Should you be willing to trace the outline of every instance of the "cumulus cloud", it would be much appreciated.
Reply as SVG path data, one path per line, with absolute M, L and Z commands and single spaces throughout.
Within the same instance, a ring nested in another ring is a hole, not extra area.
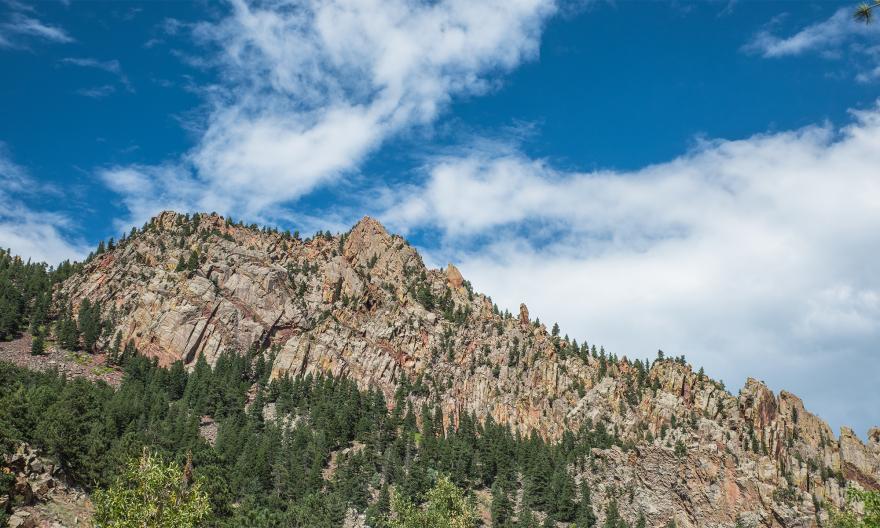
M 194 203 L 198 201 L 203 189 L 199 183 L 194 181 L 175 164 L 164 165 L 137 165 L 109 167 L 98 171 L 98 177 L 108 188 L 122 196 L 123 204 L 129 212 L 128 218 L 116 220 L 116 230 L 126 231 L 133 225 L 141 225 L 162 209 L 169 209 L 181 211 L 191 210 Z
M 733 386 L 752 374 L 804 396 L 810 409 L 861 428 L 879 420 L 880 398 L 869 364 L 880 335 L 880 281 L 872 271 L 880 250 L 880 179 L 880 110 L 857 112 L 851 125 L 838 129 L 827 124 L 733 141 L 708 141 L 681 158 L 631 172 L 600 171 L 583 173 L 558 170 L 550 161 L 531 159 L 511 146 L 486 143 L 427 161 L 425 182 L 398 189 L 357 188 L 356 193 L 391 204 L 381 216 L 395 230 L 419 229 L 442 232 L 441 246 L 429 248 L 429 261 L 454 260 L 474 283 L 510 310 L 523 300 L 545 321 L 557 320 L 572 336 L 603 344 L 619 355 L 650 357 L 661 347 L 670 354 L 684 354 Z M 162 208 L 213 210 L 254 218 L 291 218 L 285 204 L 355 173 L 367 157 L 397 133 L 432 123 L 453 98 L 481 94 L 493 88 L 503 73 L 536 56 L 543 24 L 556 6 L 539 0 L 474 3 L 456 0 L 433 2 L 356 0 L 249 3 L 237 0 L 226 17 L 215 23 L 171 24 L 175 32 L 190 34 L 204 46 L 199 66 L 216 70 L 219 83 L 202 89 L 207 107 L 194 147 L 181 158 L 165 164 L 105 167 L 98 175 L 121 197 L 131 216 L 123 222 L 140 223 Z M 834 23 L 785 40 L 768 33 L 756 40 L 752 50 L 770 58 L 833 48 L 849 41 L 836 30 L 843 14 Z
M 73 226 L 70 220 L 63 214 L 38 210 L 31 207 L 24 201 L 26 197 L 53 192 L 32 179 L 24 168 L 14 163 L 4 145 L 0 142 L 0 240 L 4 248 L 11 249 L 14 254 L 55 265 L 65 259 L 80 258 L 89 252 L 86 245 L 70 235 Z
M 492 293 L 496 301 L 513 311 L 523 299 L 545 322 L 557 321 L 574 337 L 595 340 L 619 354 L 635 357 L 653 356 L 659 347 L 671 355 L 685 354 L 695 363 L 738 387 L 747 374 L 763 378 L 776 389 L 787 388 L 805 397 L 810 408 L 839 423 L 850 423 L 864 431 L 870 423 L 880 423 L 880 393 L 873 368 L 880 331 L 880 279 L 874 270 L 880 258 L 880 108 L 854 113 L 853 123 L 840 129 L 827 125 L 730 141 L 708 141 L 681 158 L 632 172 L 565 172 L 511 150 L 486 148 L 431 160 L 424 184 L 411 189 L 381 216 L 396 229 L 418 228 L 442 231 L 445 239 L 431 257 L 440 263 L 452 259 L 480 290 Z
M 430 123 L 455 96 L 479 94 L 491 88 L 498 75 L 537 55 L 543 22 L 555 10 L 551 0 L 470 2 L 462 0 L 431 2 L 357 0 L 248 3 L 234 0 L 229 15 L 216 23 L 202 23 L 188 28 L 196 40 L 212 51 L 205 63 L 216 70 L 223 82 L 204 91 L 210 107 L 204 130 L 196 146 L 177 165 L 178 177 L 194 183 L 199 189 L 191 198 L 197 207 L 253 215 L 284 202 L 297 199 L 321 185 L 355 172 L 360 163 L 387 139 L 405 129 Z

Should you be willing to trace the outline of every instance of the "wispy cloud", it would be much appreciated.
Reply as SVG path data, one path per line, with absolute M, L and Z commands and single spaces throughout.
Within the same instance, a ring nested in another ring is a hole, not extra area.
M 86 68 L 91 68 L 101 70 L 112 74 L 117 77 L 121 85 L 129 92 L 135 92 L 128 78 L 122 70 L 120 62 L 114 59 L 104 61 L 92 58 L 80 58 L 68 57 L 60 60 L 62 64 Z
M 76 91 L 77 94 L 86 97 L 97 99 L 103 98 L 113 94 L 116 90 L 115 86 L 111 85 L 102 85 L 93 87 L 80 89 Z
M 128 211 L 128 218 L 118 219 L 115 226 L 118 230 L 126 231 L 133 225 L 141 224 L 162 209 L 172 209 L 182 211 L 193 210 L 194 199 L 202 193 L 197 183 L 184 174 L 176 164 L 165 165 L 137 165 L 108 167 L 99 171 L 98 176 L 108 188 L 122 196 L 123 204 Z
M 28 205 L 25 199 L 29 197 L 43 196 L 54 191 L 31 178 L 26 170 L 12 161 L 8 151 L 4 144 L 0 143 L 0 239 L 4 248 L 10 248 L 13 253 L 37 261 L 43 261 L 54 265 L 67 258 L 81 258 L 89 252 L 83 241 L 72 235 L 73 222 L 64 214 L 36 209 Z
M 143 8 L 137 7 L 133 7 L 126 9 L 120 13 L 116 13 L 118 17 L 125 21 L 131 21 L 143 12 Z
M 759 135 L 740 141 L 707 141 L 682 158 L 631 172 L 602 171 L 581 173 L 557 170 L 548 161 L 531 159 L 508 146 L 489 143 L 429 161 L 423 184 L 397 191 L 398 199 L 380 216 L 396 230 L 440 230 L 443 242 L 431 251 L 438 264 L 453 260 L 481 291 L 491 292 L 500 305 L 514 310 L 523 299 L 543 320 L 556 321 L 576 337 L 599 341 L 617 353 L 644 358 L 661 348 L 672 354 L 685 354 L 713 374 L 739 384 L 747 374 L 762 377 L 777 388 L 787 388 L 805 396 L 809 406 L 840 423 L 866 428 L 880 422 L 880 394 L 875 375 L 862 368 L 873 360 L 880 335 L 880 279 L 873 268 L 880 259 L 880 107 L 854 114 L 854 121 L 846 127 L 814 126 L 794 131 Z M 816 383 L 821 380 L 848 379 L 847 385 Z
M 27 12 L 32 13 L 36 11 L 35 6 L 21 2 L 17 0 L 4 0 L 3 3 L 5 5 L 13 11 L 22 12 Z
M 201 208 L 255 214 L 303 196 L 316 187 L 357 171 L 359 164 L 390 137 L 407 128 L 431 124 L 455 96 L 482 93 L 492 88 L 496 76 L 537 55 L 543 23 L 556 7 L 548 0 L 522 0 L 473 3 L 450 0 L 437 2 L 381 1 L 297 2 L 295 10 L 286 2 L 249 3 L 235 0 L 228 16 L 219 22 L 188 26 L 168 21 L 166 31 L 189 32 L 212 53 L 202 54 L 206 66 L 216 70 L 223 81 L 202 91 L 210 107 L 199 142 L 178 164 L 178 179 L 186 179 L 195 193 L 189 198 Z
M 863 42 L 874 43 L 880 42 L 880 28 L 874 24 L 859 23 L 854 19 L 852 7 L 841 7 L 828 19 L 806 26 L 790 36 L 780 36 L 776 34 L 779 19 L 770 22 L 766 28 L 760 31 L 743 47 L 743 51 L 760 55 L 765 58 L 777 58 L 797 56 L 809 53 L 816 53 L 829 59 L 840 58 L 844 49 L 854 52 L 864 59 L 857 75 L 858 80 L 865 81 L 872 79 L 871 71 L 880 65 L 880 50 L 874 45 L 865 46 Z
M 20 12 L 13 12 L 8 20 L 0 25 L 0 47 L 8 47 L 15 48 L 26 47 L 27 39 L 42 40 L 57 43 L 70 43 L 75 41 L 63 28 L 45 23 L 33 17 Z
M 70 57 L 61 59 L 62 63 L 76 66 L 100 69 L 114 74 L 124 78 L 119 61 L 114 59 L 114 60 L 103 61 L 92 58 L 72 58 Z
M 569 333 L 608 345 L 616 353 L 644 357 L 662 348 L 673 354 L 683 353 L 731 382 L 752 374 L 805 395 L 809 407 L 860 427 L 879 420 L 880 396 L 866 364 L 880 335 L 880 284 L 872 266 L 880 257 L 880 200 L 880 111 L 858 112 L 852 124 L 841 129 L 821 125 L 734 141 L 707 141 L 686 156 L 633 172 L 574 172 L 557 169 L 547 160 L 531 159 L 512 145 L 488 142 L 429 159 L 423 183 L 400 188 L 357 189 L 365 196 L 382 198 L 383 219 L 397 230 L 419 229 L 443 234 L 438 247 L 427 248 L 435 261 L 455 260 L 477 286 L 511 309 L 524 299 L 543 320 L 558 320 Z M 397 133 L 432 124 L 454 98 L 492 91 L 504 73 L 537 56 L 542 28 L 557 6 L 538 0 L 486 2 L 343 1 L 251 4 L 238 0 L 222 21 L 193 25 L 167 21 L 166 33 L 193 36 L 203 47 L 198 66 L 217 73 L 218 83 L 197 88 L 207 104 L 192 124 L 197 144 L 181 158 L 160 164 L 104 167 L 98 174 L 130 213 L 120 224 L 140 223 L 161 208 L 213 210 L 254 218 L 291 218 L 289 203 L 319 188 L 339 187 L 357 174 L 364 161 Z M 832 49 L 849 41 L 825 26 L 788 38 L 775 37 L 770 29 L 753 43 L 752 52 L 771 58 Z M 851 380 L 846 386 L 814 383 L 823 375 Z

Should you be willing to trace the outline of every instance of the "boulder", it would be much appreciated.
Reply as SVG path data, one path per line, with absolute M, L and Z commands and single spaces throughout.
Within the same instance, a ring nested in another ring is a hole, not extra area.
M 37 500 L 44 501 L 48 498 L 49 493 L 56 487 L 55 479 L 49 475 L 43 474 L 31 481 L 31 485 L 34 495 Z
M 446 270 L 447 282 L 449 286 L 453 289 L 458 289 L 463 286 L 464 280 L 459 270 L 451 263 L 449 263 Z
M 8 520 L 7 523 L 8 528 L 36 528 L 37 525 L 35 520 L 30 512 L 23 510 L 18 510 L 11 515 Z
M 35 497 L 31 484 L 24 474 L 18 474 L 15 479 L 12 492 L 12 503 L 18 506 L 25 506 L 33 504 Z

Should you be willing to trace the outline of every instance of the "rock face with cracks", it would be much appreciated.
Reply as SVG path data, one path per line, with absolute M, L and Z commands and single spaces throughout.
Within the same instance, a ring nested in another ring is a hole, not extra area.
M 595 468 L 571 468 L 593 486 L 598 513 L 603 503 L 617 496 L 623 516 L 631 520 L 643 511 L 652 525 L 674 518 L 680 527 L 733 527 L 739 519 L 748 526 L 787 527 L 818 526 L 828 517 L 828 506 L 841 506 L 846 484 L 880 490 L 880 429 L 871 429 L 866 444 L 845 427 L 838 437 L 795 396 L 784 391 L 776 396 L 760 381 L 749 379 L 737 396 L 680 361 L 658 360 L 649 365 L 609 355 L 550 332 L 531 318 L 524 304 L 515 315 L 497 310 L 488 296 L 476 293 L 453 264 L 442 270 L 427 269 L 417 251 L 400 236 L 389 234 L 379 222 L 367 216 L 343 235 L 322 234 L 306 240 L 286 233 L 234 224 L 215 214 L 184 215 L 165 211 L 117 246 L 87 263 L 81 273 L 65 281 L 57 295 L 75 309 L 84 298 L 99 302 L 124 342 L 132 340 L 140 352 L 167 364 L 179 360 L 190 366 L 201 356 L 211 363 L 226 349 L 242 353 L 269 350 L 273 376 L 323 373 L 351 378 L 363 388 L 379 387 L 390 401 L 403 379 L 419 388 L 410 399 L 416 409 L 428 401 L 439 404 L 450 427 L 465 413 L 504 424 L 526 435 L 534 431 L 551 440 L 586 423 L 602 423 L 629 447 L 594 451 Z

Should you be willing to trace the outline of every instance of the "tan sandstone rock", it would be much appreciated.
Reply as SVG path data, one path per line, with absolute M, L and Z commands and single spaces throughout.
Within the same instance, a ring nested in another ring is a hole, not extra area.
M 738 515 L 765 526 L 817 526 L 812 497 L 832 505 L 842 504 L 843 492 L 833 474 L 840 469 L 846 479 L 873 486 L 880 477 L 880 430 L 872 430 L 866 445 L 846 429 L 838 440 L 823 421 L 809 413 L 797 397 L 785 392 L 775 396 L 763 383 L 750 378 L 737 397 L 683 363 L 666 359 L 644 366 L 622 357 L 571 351 L 571 342 L 550 336 L 544 326 L 533 327 L 527 307 L 521 303 L 518 315 L 495 312 L 491 298 L 464 289 L 464 280 L 453 264 L 442 270 L 427 269 L 417 251 L 401 237 L 388 233 L 377 220 L 365 216 L 346 234 L 302 240 L 277 232 L 227 224 L 221 216 L 201 214 L 197 219 L 165 211 L 137 233 L 66 281 L 60 288 L 76 307 L 86 297 L 115 312 L 117 330 L 142 352 L 168 364 L 178 359 L 191 366 L 201 354 L 210 363 L 227 349 L 243 353 L 253 346 L 277 350 L 271 376 L 323 373 L 352 378 L 362 389 L 379 388 L 390 402 L 401 378 L 422 378 L 432 396 L 410 396 L 414 408 L 436 400 L 444 413 L 444 426 L 457 425 L 463 413 L 494 420 L 524 434 L 534 431 L 551 440 L 586 423 L 601 424 L 633 449 L 596 450 L 597 470 L 571 468 L 595 485 L 597 510 L 617 490 L 629 485 L 634 491 L 633 502 L 621 505 L 630 520 L 643 509 L 652 525 L 661 525 L 674 516 L 680 526 L 733 527 Z M 176 263 L 197 250 L 200 260 L 197 271 L 176 272 Z M 790 488 L 795 487 L 794 502 L 782 502 L 777 490 Z M 676 456 L 675 445 L 686 446 L 686 456 Z

